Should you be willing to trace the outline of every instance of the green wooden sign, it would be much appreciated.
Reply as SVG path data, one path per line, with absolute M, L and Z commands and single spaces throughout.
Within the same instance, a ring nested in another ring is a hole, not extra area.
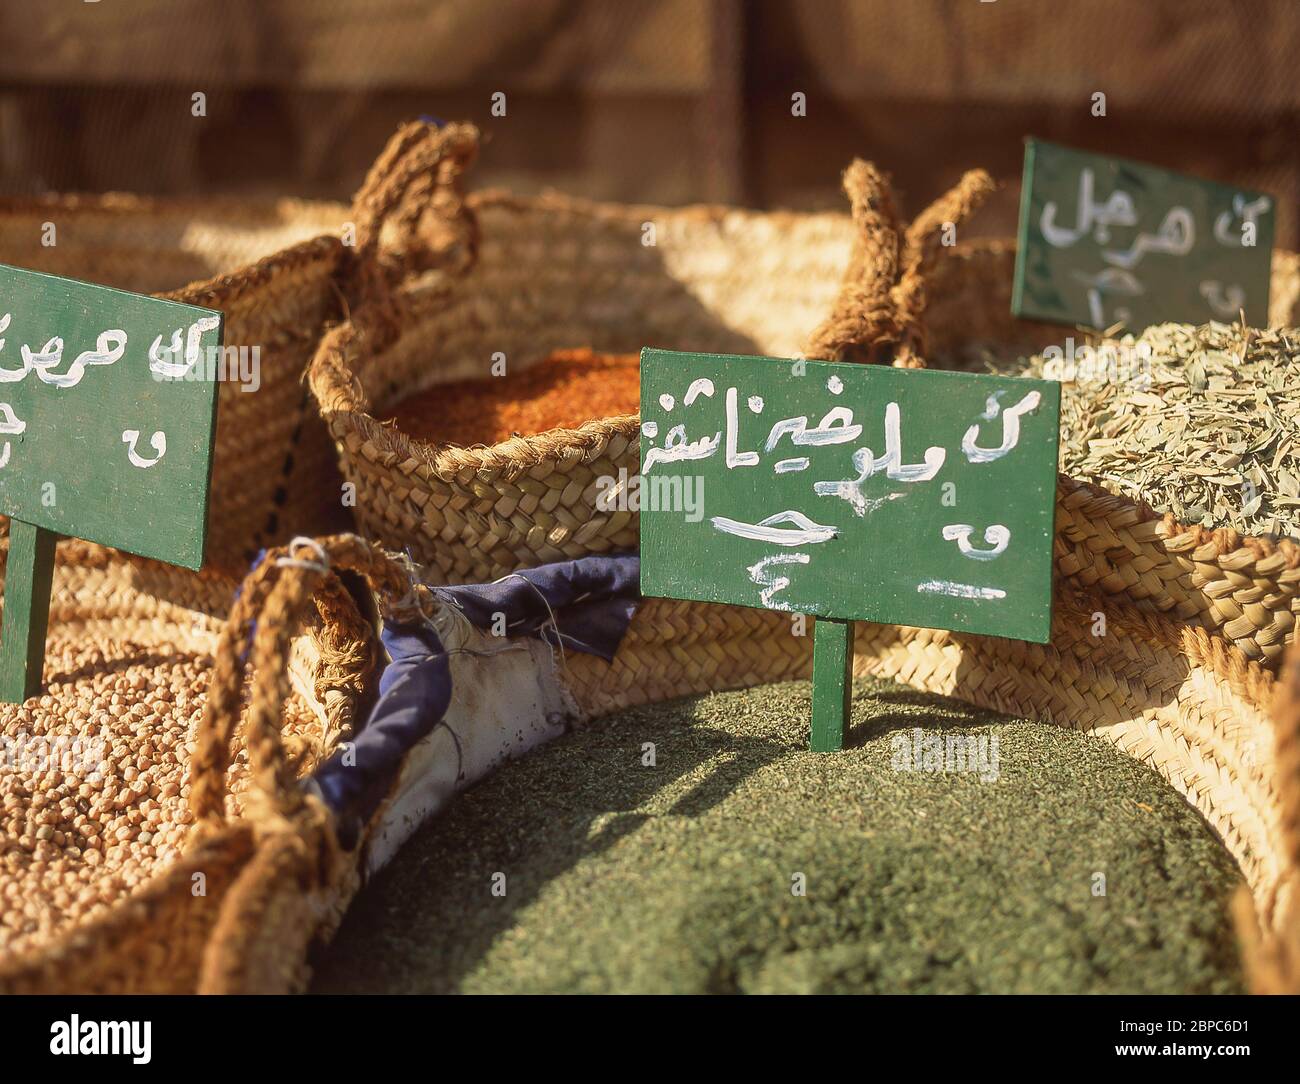
M 0 512 L 11 517 L 3 628 L 0 638 L 0 700 L 20 701 L 39 687 L 55 537 L 70 535 L 193 569 L 201 567 L 204 549 L 222 323 L 221 313 L 0 264 Z
M 937 371 L 645 349 L 641 356 L 641 591 L 645 595 L 725 603 L 815 615 L 813 748 L 840 747 L 855 619 L 939 628 L 1046 642 L 1050 634 L 1052 565 L 1060 386 L 1054 382 Z
M 1015 316 L 1107 330 L 1118 324 L 1133 332 L 1164 321 L 1196 323 L 1237 320 L 1243 310 L 1249 325 L 1266 326 L 1276 202 L 1266 194 L 1229 187 L 1138 163 L 1079 151 L 1032 139 L 1026 141 L 1012 309 Z

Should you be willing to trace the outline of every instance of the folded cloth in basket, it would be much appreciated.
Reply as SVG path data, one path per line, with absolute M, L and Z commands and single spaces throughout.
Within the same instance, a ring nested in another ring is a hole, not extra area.
M 440 724 L 451 702 L 453 685 L 449 654 L 433 624 L 386 624 L 381 637 L 391 660 L 381 678 L 379 698 L 358 735 L 315 773 L 314 785 L 338 818 L 341 840 L 349 848 L 391 788 L 409 751 Z M 639 554 L 593 555 L 516 572 L 488 584 L 435 588 L 434 597 L 479 629 L 503 633 L 507 637 L 534 636 L 550 644 L 612 660 L 639 602 Z

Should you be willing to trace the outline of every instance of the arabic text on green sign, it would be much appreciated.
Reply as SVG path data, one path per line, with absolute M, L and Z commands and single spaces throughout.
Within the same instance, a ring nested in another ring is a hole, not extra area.
M 0 513 L 61 535 L 74 536 L 195 569 L 202 565 L 217 389 L 210 362 L 221 344 L 221 313 L 66 279 L 0 265 Z
M 1045 642 L 1049 636 L 1060 385 L 1053 382 L 878 366 L 646 350 L 641 358 L 641 580 L 643 594 L 786 610 L 842 620 L 866 620 L 959 630 Z
M 1266 194 L 1233 188 L 1130 161 L 1079 151 L 1031 139 L 1026 144 L 1012 310 L 1013 315 L 1105 330 L 1117 324 L 1134 333 L 1161 322 L 1234 321 L 1243 310 L 1250 325 L 1266 325 L 1276 202 Z

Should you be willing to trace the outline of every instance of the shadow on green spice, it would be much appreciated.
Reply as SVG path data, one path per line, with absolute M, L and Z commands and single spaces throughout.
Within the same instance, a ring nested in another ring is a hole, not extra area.
M 1227 902 L 1241 877 L 1207 825 L 1163 779 L 1101 740 L 1061 728 L 1011 719 L 885 681 L 857 681 L 849 746 L 839 755 L 806 751 L 810 686 L 797 681 L 630 710 L 579 730 L 498 771 L 421 830 L 357 899 L 335 941 L 317 962 L 317 992 L 1238 992 L 1243 990 Z M 493 895 L 494 875 L 504 874 L 504 895 Z

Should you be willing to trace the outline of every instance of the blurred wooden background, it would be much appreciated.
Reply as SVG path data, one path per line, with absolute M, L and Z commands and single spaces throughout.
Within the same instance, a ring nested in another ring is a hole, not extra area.
M 982 233 L 1012 233 L 1024 134 L 1120 154 L 1271 192 L 1279 199 L 1279 245 L 1298 247 L 1296 206 L 1300 191 L 1300 2 L 1291 0 L 754 0 L 204 0 L 53 0 L 0 8 L 0 192 L 121 190 L 161 194 L 249 193 L 346 198 L 399 120 L 421 115 L 477 121 L 489 138 L 473 183 L 559 189 L 598 198 L 669 203 L 724 201 L 756 206 L 839 207 L 838 173 L 854 154 L 870 158 L 892 173 L 908 208 L 915 210 L 972 165 L 988 167 L 1007 186 L 977 222 Z M 1090 114 L 1095 91 L 1107 95 L 1107 116 Z M 792 116 L 791 95 L 807 96 L 807 116 Z M 506 117 L 492 116 L 492 94 L 506 94 Z M 191 115 L 194 93 L 206 95 L 206 116 Z

